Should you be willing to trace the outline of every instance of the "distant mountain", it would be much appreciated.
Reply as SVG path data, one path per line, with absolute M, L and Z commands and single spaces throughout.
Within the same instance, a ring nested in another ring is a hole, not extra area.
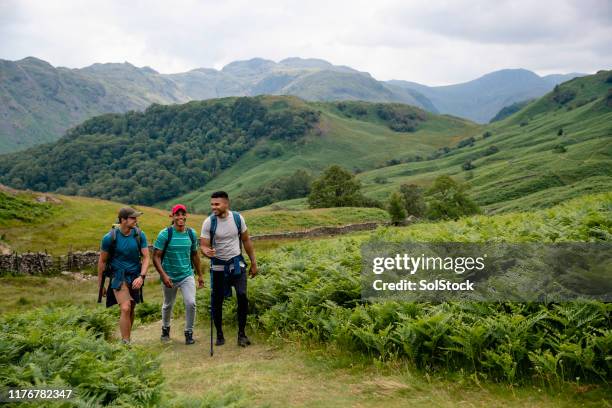
M 80 69 L 57 68 L 37 58 L 29 57 L 18 61 L 0 60 L 0 153 L 20 150 L 38 144 L 56 140 L 69 128 L 93 116 L 104 113 L 120 113 L 132 110 L 142 110 L 153 103 L 167 104 L 232 96 L 252 96 L 261 94 L 294 95 L 310 100 L 362 100 L 388 102 L 400 102 L 421 107 L 435 113 L 435 107 L 422 95 L 417 92 L 389 88 L 366 73 L 344 66 L 337 66 L 320 59 L 289 58 L 278 62 L 257 58 L 229 63 L 220 70 L 201 68 L 178 74 L 161 74 L 148 67 L 140 68 L 128 63 L 99 63 Z
M 312 101 L 360 100 L 375 102 L 399 102 L 419 107 L 434 113 L 446 113 L 482 122 L 488 121 L 503 107 L 519 101 L 543 95 L 557 83 L 570 77 L 565 75 L 550 75 L 542 78 L 527 70 L 508 70 L 496 72 L 467 83 L 442 87 L 430 87 L 406 81 L 379 82 L 369 74 L 346 66 L 339 66 L 320 59 L 289 58 L 276 62 L 260 58 L 232 62 L 220 69 L 200 68 L 178 74 L 161 74 L 149 67 L 140 68 L 128 63 L 98 63 L 79 69 L 55 67 L 37 58 L 29 57 L 18 61 L 0 60 L 0 153 L 20 150 L 37 144 L 56 140 L 69 128 L 95 115 L 106 113 L 120 113 L 132 110 L 143 110 L 152 103 L 167 104 L 232 96 L 279 95 L 293 95 Z
M 138 68 L 128 63 L 120 64 L 98 64 L 82 69 L 55 68 L 48 63 L 37 58 L 29 57 L 18 61 L 0 60 L 0 153 L 19 150 L 38 144 L 56 140 L 70 127 L 98 114 L 107 113 L 117 113 L 142 109 L 153 103 L 166 104 L 189 100 L 172 80 L 165 78 L 149 68 Z
M 490 73 L 471 81 L 454 85 L 431 87 L 412 82 L 398 80 L 386 81 L 390 85 L 416 91 L 423 95 L 430 100 L 440 113 L 448 113 L 482 123 L 488 122 L 505 106 L 542 96 L 553 89 L 555 85 L 577 77 L 587 75 L 577 73 L 561 75 L 549 75 L 542 77 L 528 70 L 522 69 L 505 69 Z

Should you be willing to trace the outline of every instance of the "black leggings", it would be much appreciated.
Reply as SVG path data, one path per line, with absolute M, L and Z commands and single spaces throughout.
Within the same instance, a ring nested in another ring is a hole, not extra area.
M 234 287 L 237 295 L 237 304 L 238 328 L 239 334 L 244 334 L 245 330 L 248 309 L 247 290 L 247 279 L 246 268 L 243 267 L 240 276 L 230 276 L 230 285 Z M 215 328 L 218 336 L 222 335 L 222 309 L 224 297 L 225 279 L 224 270 L 219 271 L 212 271 L 213 275 L 212 301 L 213 305 L 213 315 Z

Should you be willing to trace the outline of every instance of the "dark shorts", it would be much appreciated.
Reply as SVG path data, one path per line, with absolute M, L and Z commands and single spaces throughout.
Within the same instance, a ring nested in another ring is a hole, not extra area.
M 140 303 L 143 301 L 142 286 L 139 290 L 134 289 L 124 281 L 122 284 L 120 289 L 112 289 L 109 282 L 106 295 L 106 307 L 110 307 L 116 304 L 122 303 L 128 300 L 132 301 L 136 303 Z

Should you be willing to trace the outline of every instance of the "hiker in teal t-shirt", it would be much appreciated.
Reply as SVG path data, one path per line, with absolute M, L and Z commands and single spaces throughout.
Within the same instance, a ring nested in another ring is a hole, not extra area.
M 129 345 L 135 312 L 135 304 L 142 302 L 142 288 L 147 272 L 149 261 L 149 254 L 146 236 L 137 226 L 137 219 L 142 213 L 130 207 L 123 207 L 118 214 L 119 227 L 111 229 L 102 239 L 98 264 L 98 285 L 101 289 L 101 295 L 107 297 L 107 308 L 118 303 L 120 310 L 120 319 L 119 324 L 123 343 Z M 108 288 L 101 287 L 107 268 L 107 263 L 110 267 L 110 275 L 111 279 Z
M 154 244 L 154 252 L 153 263 L 160 275 L 162 282 L 162 288 L 164 300 L 162 307 L 162 331 L 161 340 L 166 341 L 170 339 L 170 322 L 173 308 L 176 298 L 177 291 L 180 289 L 183 296 L 186 314 L 185 332 L 184 330 L 186 344 L 193 344 L 193 328 L 195 317 L 195 306 L 196 286 L 194 276 L 194 267 L 198 277 L 198 287 L 202 289 L 204 282 L 198 252 L 199 245 L 196 233 L 193 229 L 186 226 L 187 213 L 186 206 L 178 204 L 171 209 L 172 225 L 160 231 Z

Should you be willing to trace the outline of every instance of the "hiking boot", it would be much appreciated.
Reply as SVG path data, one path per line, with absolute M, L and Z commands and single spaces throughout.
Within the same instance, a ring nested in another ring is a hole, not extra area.
M 248 337 L 243 333 L 238 335 L 238 339 L 237 342 L 238 346 L 242 347 L 246 347 L 246 346 L 251 344 L 251 343 Z
M 161 341 L 165 342 L 170 340 L 170 327 L 163 327 L 162 325 L 162 331 L 161 338 L 160 336 Z
M 222 334 L 221 336 L 217 336 L 217 338 L 215 344 L 216 346 L 220 346 L 225 344 L 225 340 Z
M 195 340 L 193 338 L 193 332 L 191 331 L 186 331 L 184 332 L 185 336 L 185 344 L 187 345 L 194 344 L 195 342 Z

